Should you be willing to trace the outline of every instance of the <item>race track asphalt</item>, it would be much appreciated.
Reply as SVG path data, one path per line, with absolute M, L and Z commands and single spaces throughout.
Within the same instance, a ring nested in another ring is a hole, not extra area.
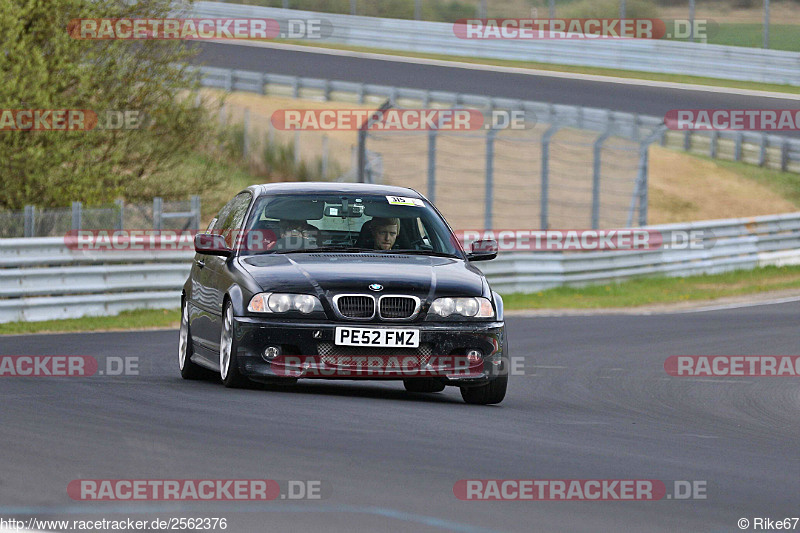
M 800 466 L 798 459 L 800 392 L 798 378 L 682 378 L 667 376 L 662 365 L 669 355 L 799 355 L 798 318 L 800 302 L 707 312 L 642 316 L 591 316 L 507 319 L 512 355 L 523 358 L 502 405 L 466 406 L 455 388 L 431 395 L 406 393 L 398 382 L 306 382 L 289 389 L 230 390 L 213 381 L 183 382 L 176 367 L 177 331 L 120 332 L 0 337 L 0 355 L 92 355 L 102 362 L 108 357 L 138 358 L 139 375 L 68 378 L 0 377 L 0 517 L 45 516 L 67 518 L 227 517 L 230 532 L 287 531 L 671 531 L 736 532 L 738 518 L 799 516 Z M 325 499 L 260 503 L 87 502 L 70 500 L 65 488 L 74 479 L 190 479 L 320 480 Z M 706 481 L 706 500 L 539 502 L 460 501 L 453 496 L 453 484 L 462 479 L 658 479 L 672 489 L 674 480 Z

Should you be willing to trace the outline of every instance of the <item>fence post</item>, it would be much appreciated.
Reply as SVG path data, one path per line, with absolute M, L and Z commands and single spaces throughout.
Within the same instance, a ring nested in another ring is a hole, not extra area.
M 300 78 L 296 76 L 293 79 L 293 84 L 292 88 L 294 98 L 299 98 L 300 94 Z
M 120 230 L 124 230 L 124 200 L 122 199 L 115 200 L 115 204 L 118 210 L 117 228 L 116 229 Z
M 781 146 L 781 160 L 780 165 L 781 171 L 787 171 L 788 167 L 789 157 L 789 140 L 785 138 Z
M 365 84 L 362 82 L 363 83 L 359 83 L 357 90 L 357 100 L 358 104 L 364 104 L 365 100 Z
M 638 222 L 639 226 L 645 226 L 647 223 L 648 195 L 649 151 L 649 147 L 652 143 L 656 142 L 666 129 L 666 127 L 662 125 L 647 138 L 640 143 L 638 171 L 634 191 L 632 196 L 628 215 L 627 226 L 631 227 L 633 223 L 633 216 L 637 200 L 639 205 L 639 215 Z
M 767 133 L 761 133 L 760 138 L 760 149 L 759 154 L 758 165 L 762 167 L 765 165 L 766 161 L 767 137 Z
M 735 141 L 734 152 L 734 161 L 741 161 L 742 153 L 742 148 L 743 136 L 742 132 L 737 132 Z
M 162 217 L 163 201 L 161 197 L 154 197 L 153 202 L 153 229 L 161 231 L 162 227 Z
M 684 151 L 689 152 L 691 148 L 691 136 L 692 132 L 690 130 L 686 130 L 684 133 L 684 138 L 683 147 Z
M 294 159 L 294 165 L 297 167 L 299 164 L 301 159 L 300 152 L 300 132 L 299 130 L 295 132 L 293 145 L 294 145 L 293 155 Z
M 324 97 L 326 102 L 330 101 L 331 99 L 331 81 L 328 79 L 325 80 L 324 93 Z
M 322 138 L 322 147 L 321 172 L 321 177 L 324 181 L 328 173 L 329 155 L 329 139 L 327 134 L 324 134 Z
M 592 229 L 599 229 L 600 204 L 601 160 L 602 146 L 606 139 L 611 136 L 611 131 L 606 131 L 595 140 L 593 148 L 593 175 L 592 198 L 592 208 L 591 219 Z
M 716 159 L 717 157 L 718 147 L 719 131 L 714 129 L 711 133 L 710 148 L 710 154 L 709 154 L 711 158 Z
M 24 237 L 29 238 L 35 236 L 35 206 L 31 205 L 26 205 L 24 208 Z
M 193 229 L 199 230 L 201 222 L 201 200 L 200 196 L 196 195 L 191 195 L 191 210 L 193 217 Z
M 486 165 L 485 188 L 485 216 L 484 229 L 489 230 L 493 227 L 492 213 L 493 201 L 493 170 L 494 148 L 494 143 L 497 132 L 492 128 L 487 129 L 486 144 Z
M 549 203 L 548 199 L 549 189 L 549 148 L 551 139 L 560 128 L 561 126 L 557 124 L 552 124 L 544 134 L 542 138 L 541 173 L 540 215 L 540 229 L 548 230 L 548 211 Z
M 427 197 L 431 202 L 435 202 L 436 184 L 435 180 L 436 166 L 436 144 L 437 130 L 434 128 L 430 128 L 428 135 L 428 168 Z
M 232 92 L 233 88 L 233 70 L 227 70 L 226 73 L 225 87 L 227 92 Z
M 250 116 L 249 108 L 244 108 L 243 129 L 243 159 L 247 160 L 250 152 L 249 140 Z
M 82 223 L 82 206 L 81 202 L 76 201 L 72 203 L 72 219 L 71 223 L 72 227 L 72 230 L 80 230 Z

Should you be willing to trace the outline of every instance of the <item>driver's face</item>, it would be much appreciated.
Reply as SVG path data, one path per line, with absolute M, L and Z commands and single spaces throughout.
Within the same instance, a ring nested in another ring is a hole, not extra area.
M 386 250 L 390 250 L 395 243 L 398 233 L 398 227 L 395 225 L 391 225 L 387 226 L 379 226 L 374 230 L 373 234 L 376 246 L 379 249 Z

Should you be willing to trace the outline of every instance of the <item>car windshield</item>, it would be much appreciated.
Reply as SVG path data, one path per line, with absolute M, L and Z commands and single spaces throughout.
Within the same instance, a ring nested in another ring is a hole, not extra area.
M 287 195 L 264 196 L 258 199 L 248 221 L 241 251 L 243 255 L 269 253 L 328 252 L 359 252 L 363 251 L 439 255 L 463 258 L 461 247 L 443 220 L 427 201 L 416 198 L 380 195 L 354 195 L 293 194 Z

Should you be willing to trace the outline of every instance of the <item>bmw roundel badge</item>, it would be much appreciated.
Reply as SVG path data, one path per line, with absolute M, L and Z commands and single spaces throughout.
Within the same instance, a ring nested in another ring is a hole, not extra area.
M 373 291 L 379 291 L 383 290 L 383 286 L 379 284 L 375 283 L 369 285 L 369 289 Z

